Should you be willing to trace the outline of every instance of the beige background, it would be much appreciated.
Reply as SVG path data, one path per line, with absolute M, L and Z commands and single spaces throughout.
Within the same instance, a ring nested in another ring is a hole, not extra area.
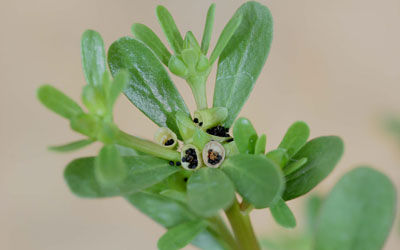
M 80 61 L 80 37 L 85 28 L 97 29 L 103 36 L 107 46 L 121 36 L 129 35 L 132 22 L 143 22 L 162 35 L 155 16 L 155 6 L 161 3 L 170 9 L 182 31 L 192 29 L 197 37 L 201 37 L 206 12 L 211 1 L 140 1 L 136 0 L 96 1 L 72 0 L 65 1 L 45 0 L 0 0 L 0 111 L 0 153 L 0 250 L 58 250 L 155 249 L 156 240 L 165 231 L 119 198 L 100 200 L 81 200 L 72 195 L 62 180 L 63 167 L 75 157 L 96 154 L 99 145 L 74 153 L 63 155 L 47 152 L 45 146 L 82 138 L 68 129 L 68 122 L 44 109 L 35 98 L 35 91 L 41 83 L 52 83 L 77 100 L 84 82 Z M 251 119 L 258 130 L 268 134 L 270 149 L 276 146 L 288 126 L 295 120 L 301 119 L 310 123 L 313 137 L 328 134 L 340 135 L 345 140 L 346 148 L 344 157 L 334 172 L 316 191 L 323 193 L 330 189 L 343 173 L 360 164 L 370 164 L 389 175 L 399 189 L 400 185 L 400 149 L 381 129 L 379 119 L 384 112 L 392 111 L 400 114 L 400 0 L 342 0 L 334 1 L 308 0 L 282 1 L 261 1 L 270 7 L 275 21 L 274 41 L 267 63 L 249 100 L 241 114 Z M 134 134 L 151 138 L 156 127 L 124 98 L 120 98 L 116 108 L 116 119 L 122 128 Z M 242 1 L 217 1 L 215 32 L 213 43 L 227 21 Z M 259 235 L 275 232 L 276 228 L 267 211 L 257 211 L 254 215 L 255 225 Z M 394 229 L 385 249 L 399 249 L 399 234 Z M 189 106 L 194 107 L 189 90 L 183 81 L 176 80 Z M 290 203 L 300 218 L 302 199 Z M 211 97 L 215 71 L 208 82 Z

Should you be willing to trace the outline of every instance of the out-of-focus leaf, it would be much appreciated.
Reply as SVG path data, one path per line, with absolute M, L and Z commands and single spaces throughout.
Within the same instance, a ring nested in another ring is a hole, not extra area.
M 255 146 L 255 150 L 254 154 L 265 154 L 267 140 L 267 136 L 264 134 L 263 134 L 259 136 L 256 142 Z
M 280 148 L 286 149 L 289 157 L 291 157 L 297 153 L 306 143 L 309 136 L 310 131 L 308 126 L 305 122 L 299 121 L 297 121 L 290 126 L 280 144 L 279 147 Z
M 309 196 L 306 202 L 306 210 L 307 228 L 310 232 L 314 232 L 314 231 L 316 227 L 318 216 L 323 201 L 322 197 L 320 197 L 316 195 Z
M 69 152 L 77 150 L 87 146 L 93 143 L 94 141 L 95 140 L 86 139 L 82 139 L 84 140 L 80 140 L 76 141 L 61 145 L 53 146 L 48 147 L 49 150 L 57 152 Z
M 219 58 L 216 83 L 214 94 L 213 103 L 213 107 L 224 107 L 228 108 L 229 114 L 227 119 L 224 124 L 227 128 L 231 126 L 248 98 L 256 80 L 266 60 L 272 39 L 272 17 L 268 8 L 261 4 L 256 2 L 246 2 L 236 12 L 232 18 L 242 17 L 241 23 L 226 46 Z
M 207 15 L 206 21 L 203 34 L 201 45 L 201 50 L 204 55 L 206 55 L 207 54 L 211 39 L 214 21 L 215 13 L 215 3 L 211 4 L 208 10 Z
M 282 167 L 286 165 L 289 160 L 289 158 L 286 149 L 279 148 L 268 152 L 266 155 L 267 158 L 282 168 Z
M 114 105 L 118 97 L 126 86 L 128 81 L 129 76 L 127 71 L 123 70 L 121 70 L 116 74 L 108 92 L 107 99 L 110 111 Z
M 202 220 L 195 220 L 197 221 L 192 221 L 180 224 L 174 227 L 169 229 L 159 240 L 157 244 L 159 250 L 177 250 L 182 248 L 189 244 L 198 234 L 204 230 L 207 226 L 206 222 Z
M 257 208 L 265 208 L 275 203 L 281 195 L 284 188 L 284 181 L 282 172 L 278 167 L 264 156 L 258 155 L 244 155 L 240 154 L 238 155 L 234 155 L 226 159 L 222 165 L 222 169 L 230 178 L 234 184 L 238 193 L 248 202 L 252 204 Z
M 378 250 L 382 248 L 392 226 L 395 217 L 396 201 L 396 194 L 394 186 L 386 176 L 377 171 L 367 167 L 362 167 L 351 171 L 342 177 L 330 193 L 322 206 L 317 226 L 315 249 L 320 250 Z
M 100 151 L 99 155 L 95 158 L 95 168 L 94 172 L 97 180 L 103 185 L 118 185 L 127 177 L 128 173 L 128 168 L 118 150 L 112 143 L 111 145 L 104 145 Z
M 288 228 L 292 228 L 296 227 L 296 220 L 294 215 L 290 209 L 285 202 L 281 199 L 279 199 L 276 204 L 275 204 L 269 208 L 273 217 L 276 222 L 282 226 Z
M 179 111 L 190 114 L 181 96 L 169 77 L 167 73 L 159 61 L 149 48 L 139 41 L 128 37 L 123 37 L 112 44 L 108 52 L 109 58 L 109 63 L 112 73 L 115 74 L 121 69 L 126 69 L 129 74 L 129 79 L 128 84 L 124 91 L 129 100 L 160 127 L 168 127 L 178 135 L 179 133 L 175 120 L 175 113 Z
M 156 9 L 156 12 L 158 20 L 169 43 L 175 54 L 180 54 L 183 44 L 183 39 L 180 33 L 172 16 L 167 9 L 163 6 L 159 5 Z
M 257 140 L 257 133 L 253 126 L 249 120 L 245 118 L 240 118 L 235 122 L 233 130 L 233 135 L 238 149 L 241 154 L 254 154 L 254 151 Z
M 286 188 L 282 197 L 285 200 L 291 200 L 307 193 L 322 181 L 334 168 L 343 154 L 344 146 L 342 141 L 339 137 L 333 136 L 325 136 L 313 139 L 300 149 L 300 151 L 293 156 L 293 160 L 299 160 L 303 158 L 307 158 L 307 163 L 291 174 L 286 177 Z

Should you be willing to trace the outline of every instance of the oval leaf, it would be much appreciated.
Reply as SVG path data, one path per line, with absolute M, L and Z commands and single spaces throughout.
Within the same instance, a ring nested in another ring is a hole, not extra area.
M 378 250 L 382 248 L 392 226 L 395 217 L 396 195 L 394 186 L 386 176 L 379 172 L 370 168 L 362 167 L 351 171 L 341 178 L 331 192 L 322 206 L 316 232 L 316 249 L 332 250 L 336 249 L 345 250 Z
M 270 210 L 273 217 L 276 222 L 282 226 L 288 228 L 292 228 L 296 227 L 296 220 L 294 215 L 290 209 L 285 202 L 281 199 L 279 199 L 277 203 L 270 207 Z
M 192 221 L 181 224 L 174 227 L 168 230 L 159 240 L 157 244 L 159 250 L 177 250 L 182 248 L 189 244 L 197 235 L 205 229 L 207 225 L 205 221 L 199 220 L 197 221 Z
M 339 137 L 333 136 L 317 137 L 309 142 L 293 157 L 293 160 L 299 160 L 303 158 L 307 158 L 307 162 L 291 174 L 286 177 L 286 188 L 282 198 L 285 200 L 291 200 L 307 193 L 320 183 L 334 168 L 343 154 L 344 146 L 342 141 Z
M 181 96 L 172 82 L 167 73 L 157 58 L 148 47 L 141 42 L 132 38 L 125 37 L 118 40 L 111 45 L 108 53 L 111 72 L 115 75 L 121 69 L 126 69 L 129 74 L 129 78 L 127 86 L 124 91 L 125 94 L 131 102 L 160 127 L 167 127 L 177 134 L 180 134 L 175 122 L 175 118 L 174 114 L 179 111 L 189 114 L 188 110 Z
M 191 209 L 198 214 L 204 217 L 209 217 L 214 215 L 221 209 L 225 209 L 231 205 L 234 199 L 235 192 L 233 184 L 229 179 L 220 169 L 206 168 L 202 168 L 195 172 L 189 179 L 187 187 L 188 203 Z
M 95 160 L 95 168 L 94 172 L 97 179 L 101 184 L 108 185 L 113 185 L 121 183 L 127 176 L 128 169 L 125 163 L 118 150 L 115 145 L 104 145 Z
M 131 157 L 123 157 L 128 170 L 128 175 L 121 184 L 110 186 L 106 186 L 101 184 L 95 177 L 94 164 L 94 157 L 82 158 L 72 161 L 66 168 L 64 172 L 64 177 L 71 191 L 78 196 L 89 198 L 98 198 L 125 195 L 143 190 L 161 181 L 181 169 L 177 167 L 171 167 L 168 163 L 168 161 L 149 156 L 133 156 Z
M 229 115 L 224 125 L 230 128 L 249 96 L 253 88 L 255 82 L 266 60 L 272 39 L 272 17 L 270 12 L 267 7 L 256 2 L 247 2 L 237 10 L 232 19 L 242 16 L 241 23 L 224 49 L 219 59 L 213 103 L 214 107 L 228 107 Z
M 281 195 L 284 188 L 284 181 L 282 172 L 278 167 L 264 156 L 256 155 L 234 155 L 225 160 L 222 166 L 222 170 L 228 175 L 234 184 L 238 193 L 248 202 L 252 204 L 257 208 L 264 208 L 274 204 Z
M 306 143 L 308 139 L 310 132 L 308 125 L 304 122 L 300 121 L 297 121 L 290 126 L 280 144 L 279 147 L 280 148 L 286 149 L 287 151 L 288 156 L 291 157 L 299 151 Z
M 249 120 L 245 118 L 240 118 L 235 122 L 233 130 L 233 135 L 237 146 L 240 153 L 245 154 L 254 154 L 255 150 L 255 146 L 258 138 L 257 133 L 253 126 Z

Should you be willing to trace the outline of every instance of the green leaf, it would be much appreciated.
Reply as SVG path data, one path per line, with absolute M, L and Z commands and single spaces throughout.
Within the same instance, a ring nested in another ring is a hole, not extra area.
M 306 194 L 322 181 L 334 168 L 343 154 L 344 146 L 342 141 L 339 137 L 333 136 L 317 137 L 310 141 L 300 149 L 300 151 L 293 156 L 293 160 L 299 160 L 306 157 L 308 162 L 294 172 L 286 177 L 286 188 L 282 197 L 285 200 L 290 200 Z
M 103 185 L 117 185 L 121 183 L 127 177 L 128 173 L 128 169 L 125 163 L 118 150 L 115 145 L 104 145 L 95 160 L 94 174 L 95 174 L 97 180 Z
M 273 150 L 268 152 L 266 155 L 267 158 L 282 168 L 286 165 L 289 160 L 287 153 L 285 149 L 278 148 L 278 149 Z
M 195 220 L 197 221 L 192 221 L 181 224 L 174 227 L 168 230 L 159 240 L 157 244 L 159 250 L 177 250 L 182 248 L 189 244 L 197 235 L 205 229 L 207 225 L 205 221 L 201 220 Z
M 162 63 L 168 66 L 168 63 L 170 59 L 171 55 L 171 54 L 161 41 L 159 38 L 150 28 L 143 24 L 137 23 L 136 23 L 132 25 L 132 32 L 134 36 L 145 44 L 152 50 Z
M 89 198 L 99 198 L 125 195 L 140 191 L 153 185 L 180 170 L 178 167 L 171 167 L 168 163 L 168 161 L 149 156 L 133 156 L 131 157 L 124 157 L 124 161 L 128 168 L 128 175 L 121 184 L 110 186 L 103 185 L 96 179 L 94 167 L 95 164 L 94 157 L 80 158 L 73 161 L 67 166 L 64 173 L 64 177 L 71 191 L 78 196 Z
M 156 12 L 158 20 L 169 43 L 175 54 L 180 54 L 181 51 L 183 46 L 183 39 L 180 33 L 172 16 L 167 9 L 163 6 L 159 5 L 156 9 Z
M 274 204 L 281 195 L 284 188 L 284 182 L 283 175 L 278 166 L 268 160 L 265 156 L 257 155 L 234 155 L 226 159 L 222 165 L 222 169 L 230 178 L 234 184 L 238 193 L 248 202 L 252 204 L 257 208 L 264 208 Z
M 255 146 L 255 150 L 254 154 L 265 154 L 267 140 L 267 136 L 265 134 L 261 134 L 263 135 L 259 136 L 256 142 Z
M 338 249 L 343 250 L 378 250 L 382 248 L 392 226 L 395 217 L 396 207 L 396 194 L 395 189 L 388 177 L 377 171 L 367 167 L 361 167 L 351 171 L 342 177 L 330 193 L 322 206 L 317 226 L 316 235 L 315 249 L 334 250 Z
M 203 230 L 202 232 L 198 234 L 194 240 L 190 243 L 197 247 L 204 250 L 225 250 L 229 249 L 226 245 L 227 243 L 225 242 L 218 236 L 213 232 L 210 231 L 212 230 Z
M 323 201 L 322 197 L 320 197 L 316 195 L 312 195 L 307 198 L 306 203 L 306 213 L 307 227 L 308 231 L 313 233 L 315 231 L 318 219 L 318 217 Z
M 98 32 L 91 30 L 86 30 L 83 34 L 81 40 L 81 56 L 84 74 L 88 84 L 96 86 L 101 86 L 103 78 L 103 73 L 107 70 L 106 63 L 106 55 L 104 49 L 104 44 L 103 40 L 101 36 Z
M 270 210 L 273 217 L 276 222 L 282 226 L 288 228 L 292 228 L 296 227 L 296 220 L 294 215 L 290 209 L 285 202 L 281 199 L 279 199 L 277 203 L 270 207 Z
M 175 112 L 180 111 L 190 114 L 181 96 L 172 82 L 167 73 L 159 61 L 150 50 L 141 42 L 128 37 L 123 37 L 112 44 L 109 50 L 109 62 L 112 74 L 114 74 L 121 69 L 126 69 L 129 73 L 129 79 L 128 84 L 124 91 L 125 94 L 132 103 L 159 126 L 169 128 L 178 135 L 179 133 L 175 120 Z
M 212 53 L 211 54 L 209 61 L 210 65 L 212 65 L 221 54 L 231 38 L 235 32 L 238 28 L 242 20 L 242 16 L 240 15 L 235 15 L 230 20 L 224 28 L 222 32 Z
M 206 55 L 208 51 L 211 39 L 214 21 L 215 13 L 215 3 L 211 4 L 208 10 L 207 15 L 206 21 L 204 29 L 203 34 L 201 45 L 201 50 L 204 55 Z
M 290 126 L 280 144 L 279 147 L 280 148 L 286 149 L 289 156 L 290 157 L 291 157 L 297 153 L 306 143 L 309 136 L 310 132 L 308 125 L 304 122 L 300 121 L 297 121 Z
M 81 114 L 75 116 L 71 118 L 70 123 L 70 127 L 75 131 L 85 135 L 93 139 L 97 139 L 98 134 L 100 129 L 100 125 L 98 119 L 94 116 L 85 113 L 81 113 Z
M 121 70 L 116 74 L 108 92 L 107 99 L 108 104 L 110 111 L 111 111 L 118 97 L 126 86 L 129 78 L 128 72 L 124 70 Z
M 304 165 L 307 163 L 307 158 L 301 158 L 301 159 L 293 161 L 286 165 L 283 169 L 284 175 L 287 176 L 291 174 L 299 169 Z
M 213 107 L 226 107 L 229 111 L 229 115 L 224 124 L 227 128 L 231 126 L 252 91 L 255 82 L 266 60 L 269 51 L 272 38 L 272 17 L 270 12 L 267 7 L 256 2 L 247 2 L 240 7 L 236 12 L 233 18 L 237 18 L 238 16 L 242 16 L 242 21 L 220 56 L 218 66 L 216 83 L 213 102 Z
M 87 146 L 93 143 L 94 141 L 95 140 L 87 139 L 82 139 L 84 140 L 80 140 L 76 141 L 61 145 L 53 146 L 48 147 L 49 150 L 57 152 L 69 152 L 77 150 Z
M 74 101 L 63 93 L 57 89 L 49 85 L 42 85 L 37 91 L 37 97 L 41 103 L 49 109 L 61 116 L 66 117 L 64 118 L 70 119 L 75 116 L 79 114 L 83 113 L 83 111 L 79 105 Z
M 243 154 L 254 154 L 254 151 L 257 140 L 257 133 L 253 126 L 249 120 L 245 118 L 239 118 L 235 123 L 233 129 L 233 133 L 234 139 L 238 148 L 239 152 Z
M 187 198 L 185 193 L 184 192 L 173 189 L 168 189 L 160 192 L 161 195 L 165 196 L 178 201 L 185 203 L 187 202 Z
M 233 184 L 229 179 L 220 169 L 206 168 L 201 168 L 192 175 L 189 179 L 187 187 L 188 203 L 191 209 L 198 214 L 204 217 L 209 217 L 215 215 L 221 209 L 225 209 L 231 205 L 234 199 L 235 192 Z

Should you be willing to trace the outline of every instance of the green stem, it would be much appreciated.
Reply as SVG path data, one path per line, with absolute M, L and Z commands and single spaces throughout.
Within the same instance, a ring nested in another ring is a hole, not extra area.
M 211 224 L 213 225 L 213 229 L 219 234 L 227 245 L 229 245 L 230 249 L 235 250 L 240 250 L 238 247 L 237 243 L 236 241 L 227 227 L 225 223 L 219 215 L 218 215 L 208 219 Z
M 150 155 L 168 160 L 175 161 L 180 161 L 180 153 L 176 151 L 162 146 L 150 141 L 133 136 L 121 131 L 117 137 L 117 144 L 131 148 L 135 149 L 136 150 Z
M 254 250 L 259 250 L 261 249 L 258 242 L 253 229 L 250 219 L 249 215 L 244 215 L 240 209 L 239 204 L 236 199 L 234 203 L 230 208 L 225 211 L 229 221 L 231 225 L 237 240 L 241 248 L 239 249 Z
M 206 81 L 207 77 L 203 77 L 199 76 L 200 77 L 191 77 L 187 79 L 187 83 L 188 82 L 190 87 L 191 87 L 192 92 L 195 99 L 196 105 L 198 110 L 205 109 L 208 107 L 207 101 L 206 86 Z

